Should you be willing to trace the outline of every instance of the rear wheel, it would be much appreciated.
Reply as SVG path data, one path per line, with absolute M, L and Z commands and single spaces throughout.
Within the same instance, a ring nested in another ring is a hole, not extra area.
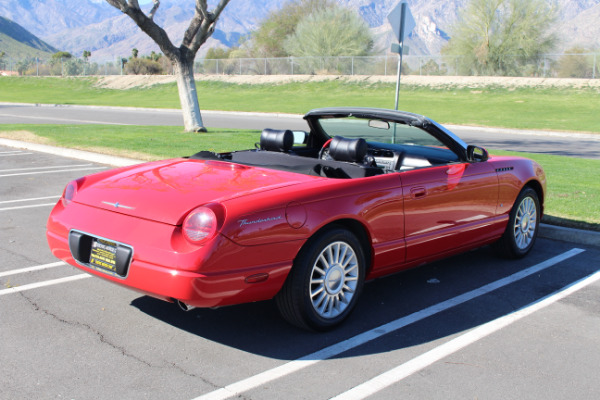
M 354 307 L 362 290 L 365 274 L 365 257 L 360 241 L 350 232 L 341 228 L 334 228 L 317 234 L 301 251 L 296 259 L 284 286 L 276 298 L 277 305 L 283 317 L 292 324 L 302 328 L 323 331 L 334 327 L 342 322 L 350 313 Z
M 500 240 L 494 244 L 494 247 L 500 255 L 509 258 L 520 258 L 526 255 L 530 251 L 534 244 L 538 233 L 540 220 L 540 207 L 537 192 L 530 187 L 526 187 L 520 193 L 510 213 L 509 220 L 506 230 Z

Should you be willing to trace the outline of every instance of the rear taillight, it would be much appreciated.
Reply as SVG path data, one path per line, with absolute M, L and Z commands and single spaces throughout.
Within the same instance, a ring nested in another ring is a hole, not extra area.
M 218 229 L 218 220 L 214 211 L 210 207 L 202 206 L 191 211 L 184 220 L 182 227 L 183 233 L 186 239 L 194 244 L 201 244 L 209 240 L 214 237 Z
M 77 192 L 77 183 L 76 181 L 72 181 L 65 187 L 62 198 L 63 206 L 66 206 L 65 207 L 72 201 L 75 196 Z

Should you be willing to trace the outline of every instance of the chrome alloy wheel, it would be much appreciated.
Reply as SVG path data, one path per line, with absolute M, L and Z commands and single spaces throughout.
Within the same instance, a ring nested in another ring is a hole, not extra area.
M 312 305 L 314 309 L 320 317 L 328 319 L 334 318 L 341 314 L 348 306 L 356 292 L 359 276 L 359 270 L 357 257 L 352 247 L 345 242 L 338 241 L 330 244 L 320 253 L 315 262 L 312 269 L 310 281 L 310 297 Z
M 525 197 L 520 204 L 516 213 L 514 225 L 514 237 L 517 247 L 522 250 L 527 248 L 531 243 L 534 238 L 537 227 L 537 210 L 535 202 L 531 197 Z

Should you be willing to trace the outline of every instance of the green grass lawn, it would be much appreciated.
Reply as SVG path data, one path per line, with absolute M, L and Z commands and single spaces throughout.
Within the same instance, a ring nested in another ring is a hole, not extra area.
M 600 134 L 600 119 L 597 114 L 600 97 L 599 89 L 587 88 L 582 89 L 534 88 L 510 89 L 491 86 L 477 89 L 449 87 L 443 88 L 431 88 L 402 85 L 399 108 L 407 111 L 423 114 L 441 123 L 502 127 L 508 128 L 595 132 Z M 340 79 L 322 82 L 296 82 L 281 84 L 267 84 L 245 85 L 213 81 L 197 81 L 197 88 L 201 109 L 212 110 L 296 113 L 302 114 L 313 108 L 332 106 L 356 106 L 394 108 L 395 85 L 388 83 L 367 84 Z M 156 85 L 149 88 L 138 88 L 125 90 L 109 89 L 95 87 L 96 78 L 4 77 L 0 81 L 0 101 L 8 102 L 125 106 L 160 108 L 179 108 L 179 100 L 175 83 Z
M 10 138 L 41 142 L 52 145 L 88 150 L 109 154 L 148 160 L 153 160 L 190 155 L 201 150 L 208 150 L 219 152 L 251 148 L 259 139 L 260 131 L 239 131 L 220 129 L 210 129 L 208 134 L 183 133 L 179 127 L 92 125 L 0 125 L 0 136 Z M 546 172 L 548 181 L 548 195 L 546 201 L 546 221 L 563 225 L 600 230 L 600 181 L 597 176 L 600 169 L 600 160 L 492 150 L 491 153 L 500 155 L 511 154 L 527 157 L 535 160 L 542 165 Z
M 535 160 L 544 168 L 547 178 L 546 218 L 545 222 L 581 228 L 591 229 L 600 231 L 600 182 L 598 175 L 600 168 L 600 159 L 587 159 L 531 153 L 525 153 L 490 150 L 491 154 L 502 155 L 516 155 L 525 157 Z
M 253 148 L 255 143 L 259 141 L 261 131 L 249 130 L 238 130 L 215 128 L 206 133 L 201 134 L 184 132 L 181 127 L 161 126 L 129 126 L 107 125 L 13 125 L 5 124 L 0 126 L 0 137 L 30 141 L 62 147 L 95 151 L 101 153 L 148 160 L 154 160 L 191 155 L 201 150 L 220 152 Z M 36 136 L 30 136 L 24 132 L 29 132 Z

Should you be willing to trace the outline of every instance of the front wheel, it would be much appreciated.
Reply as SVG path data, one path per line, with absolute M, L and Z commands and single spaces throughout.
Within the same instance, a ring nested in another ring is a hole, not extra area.
M 520 258 L 526 255 L 530 251 L 534 244 L 539 230 L 540 218 L 540 206 L 538 196 L 536 191 L 530 187 L 526 187 L 521 192 L 517 198 L 509 216 L 509 221 L 506 230 L 500 240 L 494 244 L 494 247 L 500 255 L 509 258 Z
M 296 259 L 284 286 L 276 298 L 277 305 L 283 317 L 292 324 L 302 328 L 322 331 L 330 329 L 341 323 L 352 311 L 362 290 L 365 274 L 365 257 L 360 241 L 350 232 L 341 228 L 335 228 L 318 234 L 301 250 Z

